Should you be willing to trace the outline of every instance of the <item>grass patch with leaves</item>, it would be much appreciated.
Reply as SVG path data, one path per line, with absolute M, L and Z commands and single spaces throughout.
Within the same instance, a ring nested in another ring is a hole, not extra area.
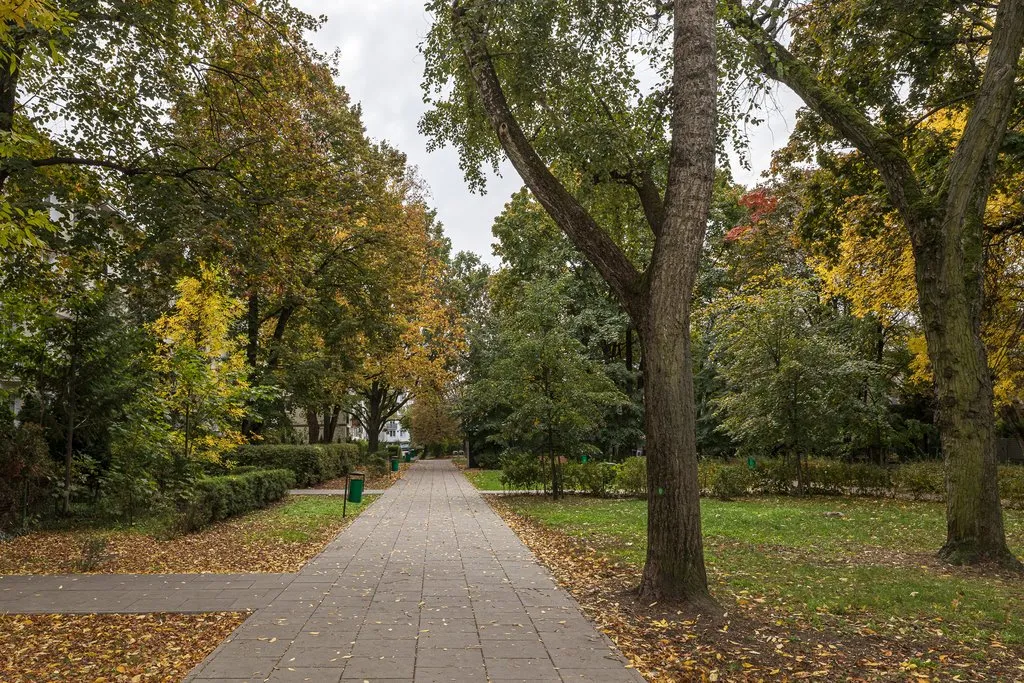
M 6 683 L 84 682 L 135 683 L 146 681 L 179 681 L 247 617 L 247 613 L 209 613 L 203 614 L 0 615 L 0 679 Z
M 624 649 L 647 636 L 637 636 L 636 619 L 662 625 L 684 643 L 670 678 L 690 669 L 681 663 L 687 661 L 706 674 L 721 655 L 766 674 L 787 675 L 787 657 L 801 657 L 801 670 L 813 672 L 819 650 L 845 649 L 847 662 L 819 666 L 836 674 L 855 669 L 869 679 L 884 668 L 901 671 L 902 676 L 963 676 L 963 680 L 1024 677 L 1024 578 L 942 565 L 933 558 L 945 531 L 942 505 L 885 500 L 766 498 L 731 502 L 702 501 L 709 575 L 714 593 L 734 621 L 727 637 L 745 645 L 730 653 L 723 633 L 716 632 L 709 664 L 702 666 L 699 651 L 708 640 L 666 614 L 655 620 L 642 604 L 631 628 L 618 628 L 612 618 L 610 634 L 629 632 Z M 606 573 L 621 587 L 637 585 L 645 554 L 646 502 L 569 497 L 561 501 L 525 496 L 491 501 L 548 565 L 567 564 L 561 574 L 570 589 L 588 563 L 596 566 L 595 575 Z M 1024 552 L 1024 514 L 1008 510 L 1006 522 L 1011 546 L 1018 554 Z M 589 587 L 576 595 L 585 608 L 588 600 L 603 606 L 602 589 Z M 620 613 L 631 599 L 626 593 L 606 599 Z M 665 662 L 652 655 L 649 671 L 664 671 Z M 638 647 L 637 666 L 643 670 L 645 649 Z M 664 632 L 650 645 L 656 650 L 665 638 Z M 800 654 L 786 654 L 797 640 Z M 743 659 L 745 650 L 762 654 Z M 546 554 L 545 544 L 559 547 Z
M 294 496 L 265 509 L 220 522 L 196 533 L 168 538 L 152 527 L 95 527 L 34 532 L 0 543 L 0 574 L 121 573 L 241 573 L 255 572 L 286 573 L 296 572 L 355 518 L 374 498 L 367 495 L 359 505 L 347 504 L 347 518 L 342 518 L 343 498 L 339 496 Z
M 477 489 L 489 491 L 502 490 L 504 488 L 501 482 L 501 470 L 467 469 L 462 472 Z

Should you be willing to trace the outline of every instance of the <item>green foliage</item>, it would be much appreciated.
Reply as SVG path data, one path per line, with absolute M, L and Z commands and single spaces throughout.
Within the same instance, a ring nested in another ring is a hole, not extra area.
M 179 506 L 179 512 L 173 523 L 173 530 L 180 533 L 191 533 L 217 521 L 242 513 L 262 508 L 284 497 L 296 482 L 296 475 L 291 469 L 253 470 L 244 474 L 205 478 L 195 481 Z
M 474 453 L 473 457 L 477 466 L 482 469 L 491 470 L 500 469 L 501 465 L 501 452 L 492 448 Z
M 317 445 L 247 445 L 236 448 L 226 457 L 229 461 L 238 465 L 291 470 L 299 487 L 306 487 L 343 476 L 354 468 L 361 459 L 358 447 L 353 444 L 321 444 Z
M 942 500 L 945 496 L 945 478 L 943 464 L 939 461 L 908 463 L 889 468 L 868 463 L 851 463 L 833 459 L 810 459 L 804 464 L 805 492 L 818 495 L 895 496 L 919 500 Z M 777 458 L 766 458 L 757 460 L 755 470 L 750 470 L 746 463 L 734 463 L 703 459 L 699 464 L 699 480 L 702 490 L 714 497 L 727 500 L 748 495 L 787 495 L 793 493 L 797 477 L 795 463 Z M 1024 507 L 1024 467 L 1015 464 L 999 467 L 1000 493 L 1010 507 Z
M 647 462 L 645 457 L 637 456 L 628 457 L 619 465 L 615 481 L 615 487 L 631 496 L 647 496 Z
M 468 388 L 466 399 L 467 410 L 472 413 L 501 415 L 500 431 L 491 438 L 503 446 L 549 457 L 555 475 L 547 477 L 556 493 L 561 488 L 557 479 L 559 456 L 575 457 L 596 452 L 591 440 L 594 431 L 602 422 L 607 408 L 625 402 L 626 398 L 605 375 L 600 364 L 588 358 L 581 344 L 565 328 L 565 295 L 558 283 L 540 281 L 525 286 L 518 306 L 500 316 L 493 360 L 484 370 L 482 377 Z
M 618 464 L 606 462 L 597 462 L 592 460 L 584 463 L 578 462 L 567 462 L 563 467 L 564 485 L 567 490 L 583 491 L 593 496 L 600 497 L 608 495 L 614 491 L 616 481 L 619 468 Z
M 718 468 L 710 482 L 710 491 L 711 495 L 722 500 L 729 500 L 747 495 L 751 492 L 752 487 L 756 485 L 758 479 L 744 466 L 738 465 L 734 466 L 726 465 Z
M 740 444 L 743 451 L 760 454 L 780 452 L 800 458 L 835 447 L 862 432 L 887 428 L 881 402 L 860 401 L 859 392 L 873 392 L 872 379 L 878 374 L 874 363 L 861 358 L 833 326 L 833 321 L 819 301 L 812 282 L 783 276 L 777 269 L 751 279 L 743 288 L 717 302 L 716 342 L 714 350 L 726 388 L 715 400 L 725 430 Z
M 42 430 L 38 425 L 30 423 L 15 424 L 12 416 L 5 410 L 0 410 L 0 529 L 8 529 L 16 526 L 27 527 L 29 520 L 29 513 L 43 497 L 46 485 L 54 475 L 52 464 Z M 0 393 L 0 402 L 6 399 Z
M 895 488 L 917 500 L 936 496 L 941 497 L 945 495 L 945 478 L 943 464 L 939 462 L 921 462 L 903 465 L 893 474 L 892 481 Z
M 541 458 L 528 452 L 509 449 L 501 455 L 501 483 L 504 488 L 515 490 L 533 490 L 541 487 L 548 488 L 551 483 L 551 474 L 549 469 Z

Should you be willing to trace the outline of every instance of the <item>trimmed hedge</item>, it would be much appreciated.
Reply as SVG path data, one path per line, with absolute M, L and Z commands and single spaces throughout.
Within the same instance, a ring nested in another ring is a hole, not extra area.
M 941 462 L 910 463 L 891 468 L 863 463 L 848 463 L 837 460 L 813 459 L 805 463 L 804 478 L 806 492 L 811 494 L 885 496 L 904 496 L 916 499 L 942 499 L 945 494 L 944 468 Z M 750 470 L 745 463 L 729 463 L 703 459 L 699 464 L 699 481 L 703 492 L 724 500 L 747 495 L 784 495 L 795 491 L 797 476 L 795 464 L 778 459 L 757 460 L 755 470 Z M 1024 507 L 1024 466 L 1006 465 L 999 468 L 1000 494 L 1009 507 Z
M 261 467 L 265 469 L 288 469 L 294 472 L 296 486 L 307 487 L 332 479 L 344 476 L 348 472 L 361 460 L 360 450 L 357 444 L 340 444 L 298 445 L 248 445 L 237 448 L 227 458 L 236 465 Z
M 619 467 L 619 465 L 613 463 L 589 461 L 585 463 L 574 462 L 570 461 L 563 465 L 563 486 L 566 491 L 583 491 L 597 497 L 605 496 L 613 492 Z
M 295 474 L 289 469 L 254 470 L 241 474 L 202 478 L 195 482 L 186 499 L 182 501 L 174 526 L 176 531 L 187 533 L 200 529 L 214 522 L 239 514 L 263 508 L 280 499 L 295 485 Z

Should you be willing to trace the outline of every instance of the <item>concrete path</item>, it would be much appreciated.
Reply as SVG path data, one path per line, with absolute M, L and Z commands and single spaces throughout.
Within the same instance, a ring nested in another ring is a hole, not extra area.
M 335 683 L 342 681 L 549 681 L 634 682 L 643 680 L 581 613 L 572 599 L 557 586 L 522 543 L 448 460 L 417 462 L 406 474 L 404 486 L 389 489 L 300 573 L 270 605 L 256 612 L 190 674 L 189 681 L 301 681 Z
M 255 610 L 266 606 L 279 597 L 296 578 L 296 574 L 243 574 L 79 575 L 0 576 L 0 613 L 105 613 L 202 612 Z
M 342 496 L 346 495 L 346 488 L 338 489 L 292 489 L 288 491 L 289 495 L 335 496 Z M 364 495 L 382 495 L 386 490 L 381 489 L 370 489 L 362 491 Z

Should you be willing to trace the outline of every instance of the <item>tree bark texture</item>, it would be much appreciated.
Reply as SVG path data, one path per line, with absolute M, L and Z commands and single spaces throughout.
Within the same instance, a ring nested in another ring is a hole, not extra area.
M 918 298 L 937 401 L 937 419 L 946 467 L 947 537 L 939 556 L 956 563 L 993 561 L 1019 568 L 1006 543 L 998 486 L 992 380 L 981 332 L 984 265 L 984 216 L 1000 148 L 1015 101 L 1017 68 L 1024 40 L 1024 0 L 1000 0 L 984 73 L 941 186 L 933 189 L 924 188 L 898 141 L 876 126 L 843 95 L 824 85 L 813 71 L 778 42 L 747 11 L 740 0 L 727 0 L 728 19 L 768 77 L 786 84 L 814 111 L 846 138 L 876 167 L 891 201 L 900 214 L 913 247 Z
M 716 81 L 715 10 L 714 0 L 676 0 L 674 13 L 673 76 L 669 176 L 663 207 L 656 206 L 658 193 L 649 180 L 635 184 L 656 241 L 650 264 L 642 275 L 609 235 L 551 172 L 522 130 L 505 97 L 486 44 L 486 11 L 499 11 L 482 2 L 460 0 L 453 7 L 454 26 L 484 110 L 508 158 L 541 205 L 573 243 L 598 270 L 637 328 L 643 353 L 646 442 L 649 487 L 647 556 L 640 592 L 644 599 L 682 601 L 690 610 L 718 612 L 707 586 L 701 533 L 692 370 L 689 343 L 690 304 L 709 211 L 714 174 Z

